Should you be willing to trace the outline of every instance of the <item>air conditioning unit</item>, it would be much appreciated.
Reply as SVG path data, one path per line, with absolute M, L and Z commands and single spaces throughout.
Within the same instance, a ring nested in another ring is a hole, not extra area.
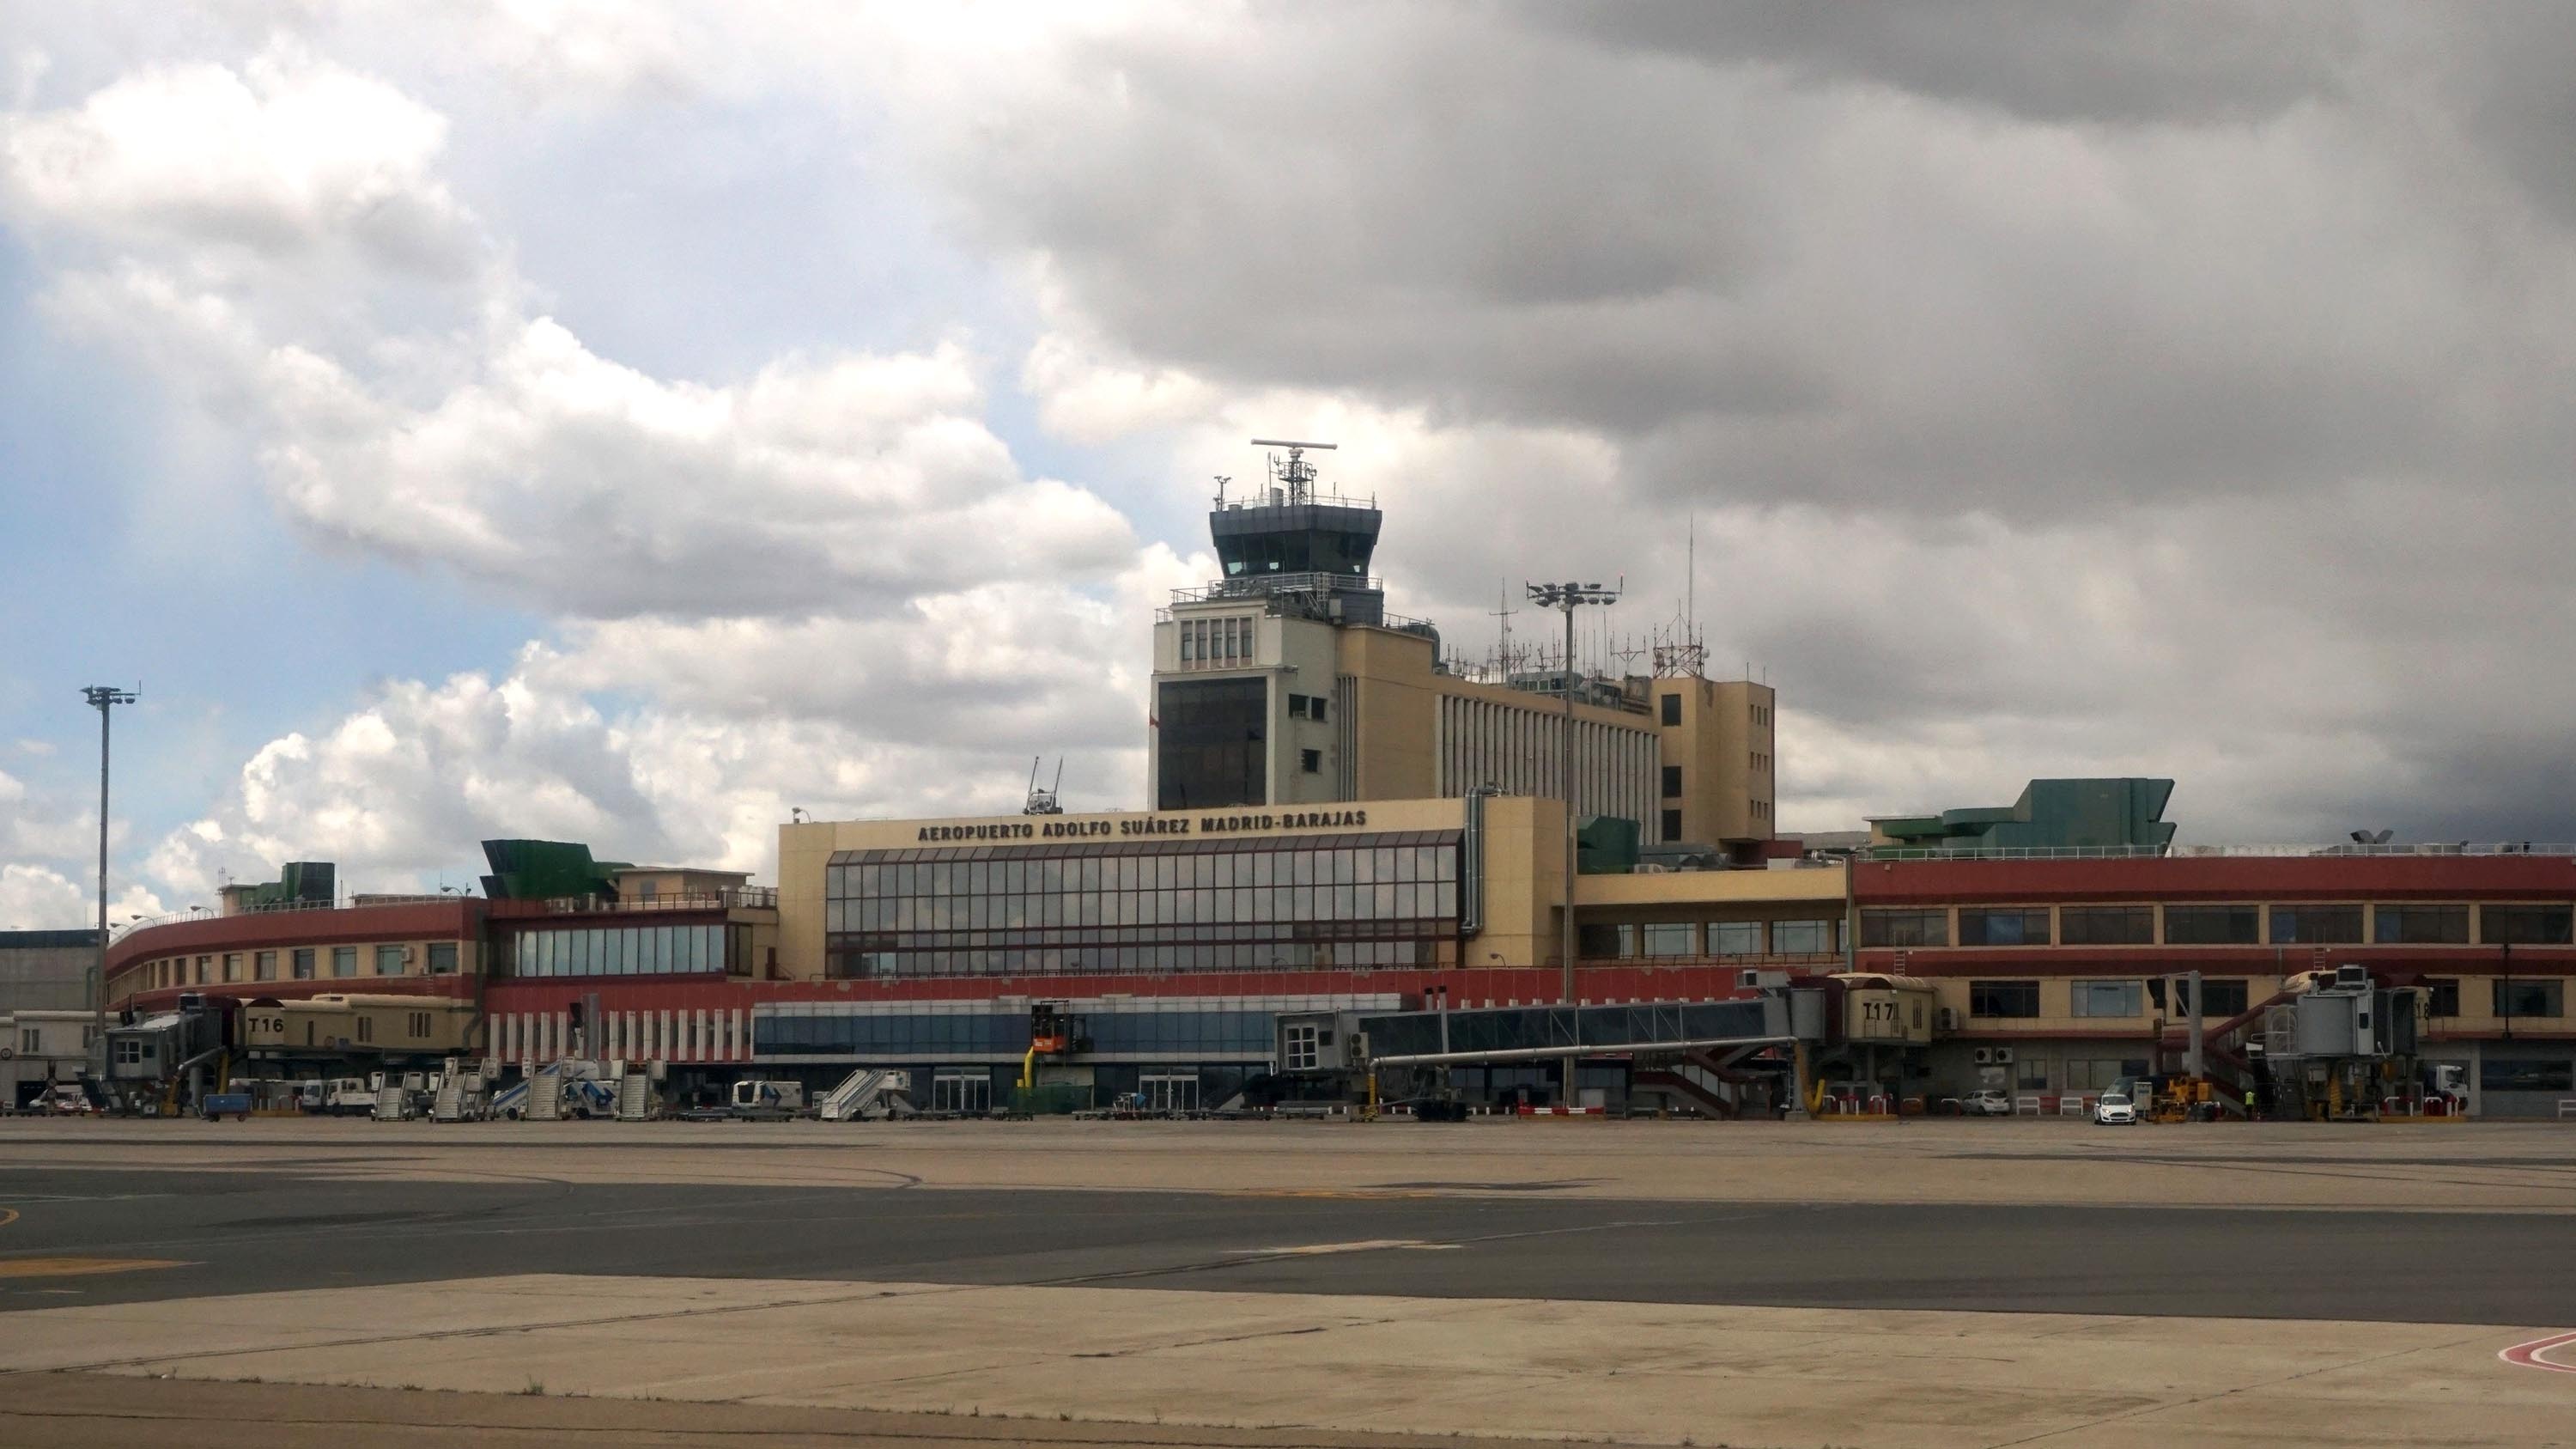
M 415 960 L 416 947 L 411 945 L 401 946 L 400 958 L 404 963 L 409 963 Z
M 2335 984 L 2339 987 L 2357 987 L 2366 988 L 2371 985 L 2371 975 L 2366 965 L 2348 963 L 2337 966 L 2335 972 Z
M 2006 1046 L 1999 1046 L 1992 1049 L 1992 1060 L 1995 1065 L 2008 1065 L 2014 1062 L 2014 1048 Z
M 1939 1007 L 1936 1016 L 1936 1025 L 1939 1030 L 1954 1031 L 1961 1029 L 1962 1017 L 1959 1011 L 1952 1007 Z
M 1980 1046 L 1973 1049 L 1973 1063 L 1979 1065 L 1993 1065 L 1994 1058 L 1993 1049 L 1985 1046 Z

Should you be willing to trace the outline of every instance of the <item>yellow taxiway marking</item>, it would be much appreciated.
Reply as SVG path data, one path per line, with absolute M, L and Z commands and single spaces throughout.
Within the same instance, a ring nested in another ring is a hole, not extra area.
M 163 1268 L 187 1265 L 177 1260 L 59 1256 L 0 1260 L 0 1279 L 78 1276 Z
M 0 1208 L 0 1227 L 4 1227 L 16 1221 L 20 1214 L 14 1209 Z

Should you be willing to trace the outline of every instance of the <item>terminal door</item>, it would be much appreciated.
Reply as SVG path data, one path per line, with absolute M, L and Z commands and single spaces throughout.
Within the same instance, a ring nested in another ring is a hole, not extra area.
M 1199 1077 L 1195 1074 L 1147 1074 L 1140 1076 L 1139 1093 L 1144 1110 L 1155 1113 L 1188 1113 L 1197 1111 L 1199 1103 Z
M 959 1071 L 942 1069 L 935 1074 L 932 1083 L 930 1110 L 937 1112 L 976 1115 L 988 1114 L 991 1109 L 991 1074 L 987 1070 Z

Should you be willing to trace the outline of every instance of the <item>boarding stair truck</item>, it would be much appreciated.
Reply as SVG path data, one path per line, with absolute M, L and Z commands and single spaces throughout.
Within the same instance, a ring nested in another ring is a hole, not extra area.
M 625 1063 L 617 1078 L 614 1114 L 617 1120 L 624 1122 L 643 1121 L 659 1114 L 661 1104 L 656 1085 L 664 1076 L 663 1063 Z
M 443 1071 L 438 1074 L 428 1116 L 432 1122 L 455 1122 L 482 1118 L 489 1113 L 489 1087 L 497 1072 L 497 1063 L 487 1060 L 470 1065 L 458 1057 L 445 1059 Z
M 803 1084 L 794 1081 L 746 1079 L 733 1084 L 730 1109 L 731 1115 L 739 1119 L 784 1119 L 802 1114 L 805 1105 Z
M 819 1102 L 817 1114 L 824 1121 L 875 1120 L 891 1116 L 910 1115 L 913 1110 L 909 1097 L 910 1077 L 906 1071 L 862 1067 L 854 1071 Z
M 409 1095 L 401 1080 L 400 1074 L 379 1074 L 371 1114 L 376 1121 L 397 1121 L 408 1120 L 412 1114 Z
M 564 1063 L 556 1062 L 540 1067 L 524 1083 L 525 1090 L 524 1117 L 530 1121 L 558 1121 L 564 1116 Z
M 504 1120 L 518 1120 L 526 1116 L 532 1095 L 532 1076 L 523 1078 L 501 1087 L 491 1093 L 486 1107 L 489 1118 Z

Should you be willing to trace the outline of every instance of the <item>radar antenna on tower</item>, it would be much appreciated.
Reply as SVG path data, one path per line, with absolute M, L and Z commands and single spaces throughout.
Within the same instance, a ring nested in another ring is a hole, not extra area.
M 1268 439 L 1252 439 L 1250 445 L 1268 448 L 1285 448 L 1288 456 L 1283 460 L 1273 453 L 1269 460 L 1269 471 L 1277 485 L 1273 490 L 1273 502 L 1300 505 L 1311 502 L 1316 472 L 1314 465 L 1304 460 L 1303 453 L 1309 449 L 1328 451 L 1337 450 L 1337 444 Z

